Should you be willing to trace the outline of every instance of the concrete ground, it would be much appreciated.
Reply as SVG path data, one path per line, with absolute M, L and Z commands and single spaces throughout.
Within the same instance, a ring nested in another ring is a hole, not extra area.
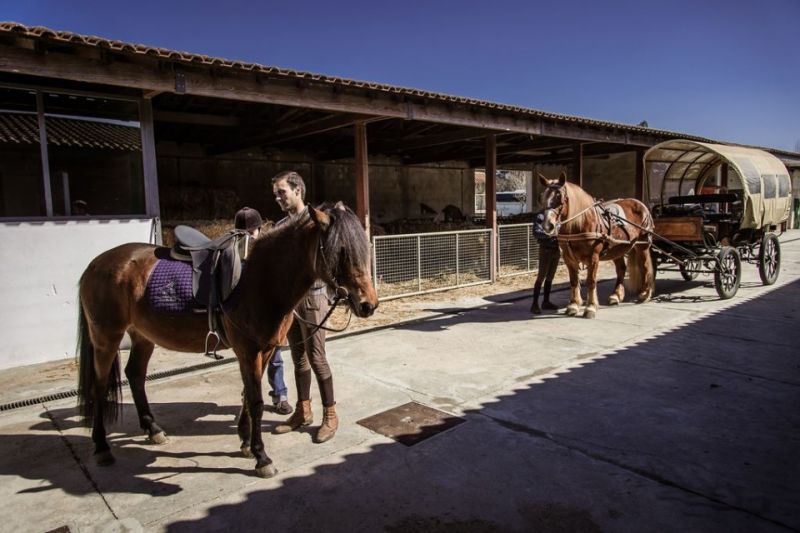
M 126 389 L 124 417 L 110 436 L 117 463 L 104 469 L 93 464 L 89 431 L 78 424 L 74 398 L 48 400 L 0 412 L 0 531 L 139 531 L 407 531 L 420 532 L 567 531 L 800 531 L 800 272 L 800 230 L 782 235 L 782 271 L 775 286 L 762 287 L 754 265 L 745 265 L 741 290 L 733 299 L 720 302 L 708 276 L 686 283 L 676 274 L 659 274 L 658 296 L 648 304 L 601 307 L 595 320 L 569 318 L 561 314 L 531 316 L 522 293 L 503 294 L 480 301 L 447 300 L 431 306 L 428 319 L 330 340 L 329 357 L 334 372 L 341 427 L 333 441 L 312 444 L 313 429 L 285 435 L 268 434 L 283 417 L 266 412 L 263 424 L 268 450 L 280 473 L 270 480 L 254 476 L 252 460 L 241 457 L 235 427 L 242 383 L 235 364 L 225 364 L 148 382 L 149 398 L 171 441 L 163 446 L 148 445 L 140 430 Z M 367 429 L 355 422 L 412 400 L 464 418 L 466 422 L 410 447 Z M 68 362 L 49 366 L 0 372 L 0 403 L 74 387 Z M 205 359 L 160 351 L 154 361 L 154 370 L 197 364 Z M 560 290 L 554 300 L 565 306 L 568 292 Z M 601 285 L 601 299 L 611 291 L 607 281 Z

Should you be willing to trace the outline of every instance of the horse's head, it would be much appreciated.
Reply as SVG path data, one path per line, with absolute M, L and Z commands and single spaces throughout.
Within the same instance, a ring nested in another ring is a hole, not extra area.
M 551 180 L 540 174 L 538 176 L 541 184 L 545 187 L 541 197 L 541 202 L 544 215 L 544 220 L 542 224 L 542 230 L 549 236 L 557 235 L 560 223 L 569 213 L 569 199 L 566 190 L 566 173 L 562 171 L 558 179 Z
M 339 297 L 345 298 L 355 314 L 361 318 L 371 316 L 378 305 L 377 294 L 372 283 L 371 272 L 371 258 L 369 240 L 355 213 L 339 201 L 335 204 L 323 204 L 316 209 L 309 206 L 309 214 L 321 231 L 320 242 L 320 253 L 317 260 L 318 277 L 334 289 Z

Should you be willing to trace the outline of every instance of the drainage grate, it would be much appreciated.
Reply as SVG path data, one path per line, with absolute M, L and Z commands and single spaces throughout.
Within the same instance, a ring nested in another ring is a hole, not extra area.
M 464 419 L 423 405 L 415 402 L 410 402 L 363 419 L 357 423 L 371 430 L 394 439 L 407 446 L 412 446 L 437 434 L 463 423 Z

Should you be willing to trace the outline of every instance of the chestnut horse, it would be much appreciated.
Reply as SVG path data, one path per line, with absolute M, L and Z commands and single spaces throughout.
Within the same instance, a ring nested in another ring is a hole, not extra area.
M 229 343 L 238 360 L 244 387 L 238 430 L 244 455 L 256 458 L 256 474 L 268 478 L 277 472 L 266 453 L 261 434 L 263 403 L 261 383 L 265 367 L 291 323 L 291 312 L 317 279 L 323 280 L 345 299 L 358 317 L 370 317 L 379 303 L 370 276 L 371 257 L 368 238 L 356 215 L 342 204 L 308 207 L 308 214 L 269 232 L 254 244 L 234 295 L 237 302 L 223 313 L 223 322 Z M 208 324 L 206 313 L 172 314 L 153 310 L 146 296 L 147 281 L 159 258 L 168 256 L 167 248 L 130 242 L 105 252 L 93 260 L 82 275 L 79 286 L 80 311 L 79 315 L 78 348 L 80 355 L 79 406 L 88 426 L 93 422 L 92 436 L 97 464 L 112 464 L 114 459 L 107 441 L 105 424 L 117 419 L 121 389 L 118 348 L 126 330 L 132 341 L 128 363 L 125 368 L 141 426 L 153 443 L 166 443 L 166 435 L 153 416 L 145 393 L 145 380 L 148 363 L 155 345 L 182 352 L 204 352 Z
M 566 315 L 577 316 L 583 303 L 580 291 L 579 270 L 581 264 L 586 265 L 587 303 L 583 316 L 587 318 L 595 318 L 598 305 L 596 285 L 598 268 L 600 260 L 614 260 L 617 275 L 615 287 L 608 301 L 609 305 L 616 305 L 624 300 L 625 293 L 624 280 L 626 272 L 625 259 L 627 255 L 630 272 L 630 289 L 637 293 L 639 304 L 648 301 L 653 293 L 653 268 L 650 251 L 654 223 L 648 208 L 639 200 L 628 198 L 609 201 L 597 201 L 577 185 L 566 182 L 566 174 L 562 172 L 558 180 L 549 180 L 540 174 L 539 179 L 545 189 L 542 196 L 544 214 L 543 231 L 549 235 L 557 235 L 563 259 L 568 269 L 571 289 L 570 302 L 566 310 Z

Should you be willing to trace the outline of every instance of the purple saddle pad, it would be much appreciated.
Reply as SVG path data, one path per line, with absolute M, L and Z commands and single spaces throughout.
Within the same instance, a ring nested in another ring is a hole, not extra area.
M 161 259 L 156 264 L 147 282 L 146 297 L 151 307 L 157 311 L 175 313 L 194 313 L 198 307 L 192 293 L 192 264 L 180 261 Z

